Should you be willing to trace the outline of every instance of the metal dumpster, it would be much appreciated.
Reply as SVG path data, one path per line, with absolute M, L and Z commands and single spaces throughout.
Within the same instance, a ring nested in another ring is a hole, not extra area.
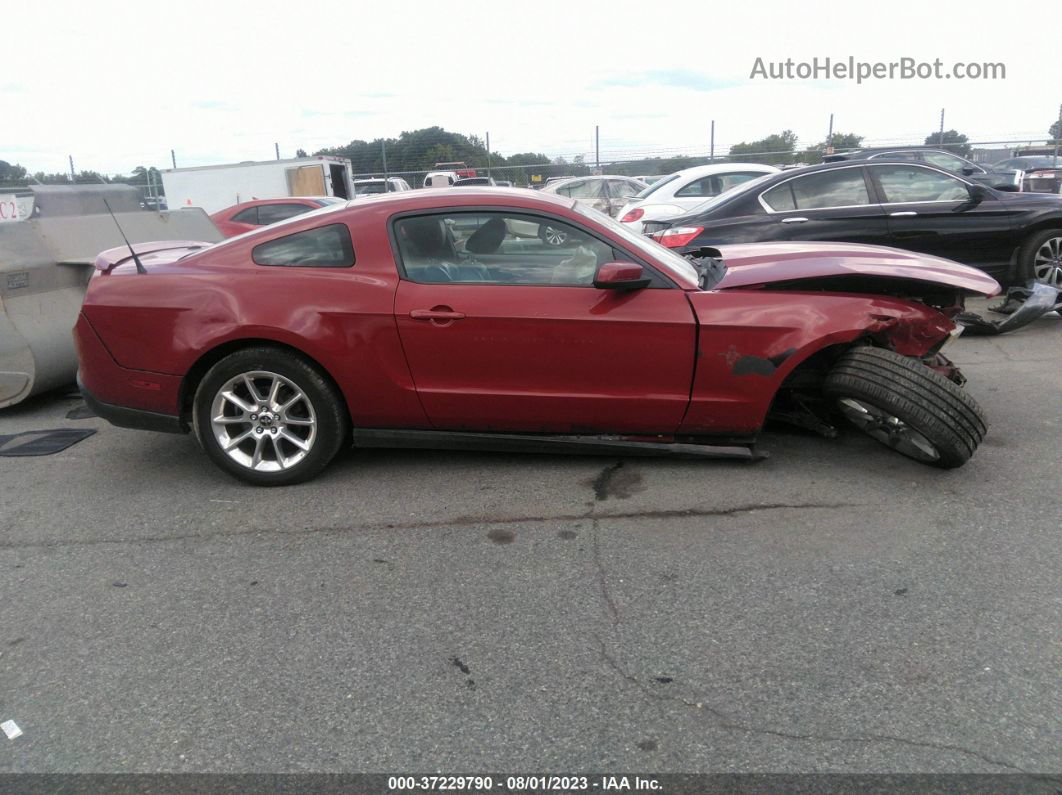
M 13 405 L 33 394 L 73 382 L 78 365 L 71 335 L 92 270 L 92 263 L 100 251 L 124 244 L 104 202 L 105 197 L 130 242 L 140 243 L 158 240 L 189 239 L 217 242 L 223 238 L 205 213 L 200 208 L 161 212 L 140 210 L 137 190 L 129 186 L 103 185 L 95 186 L 32 186 L 33 201 L 27 219 L 0 224 L 0 408 Z

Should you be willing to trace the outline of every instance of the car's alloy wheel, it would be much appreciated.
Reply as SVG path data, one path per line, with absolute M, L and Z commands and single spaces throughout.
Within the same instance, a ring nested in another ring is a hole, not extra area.
M 542 227 L 541 232 L 542 239 L 548 244 L 552 246 L 559 246 L 563 245 L 567 242 L 569 237 L 568 233 L 563 230 L 554 227 L 547 224 Z
M 265 371 L 250 371 L 231 378 L 218 389 L 213 399 L 210 423 L 214 437 L 223 452 L 238 465 L 259 472 L 278 472 L 296 466 L 310 453 L 317 440 L 317 418 L 313 405 L 302 390 L 292 381 L 277 373 Z
M 196 391 L 193 409 L 193 424 L 197 439 L 217 466 L 242 480 L 257 485 L 287 485 L 311 479 L 332 460 L 344 442 L 349 440 L 349 421 L 340 392 L 324 372 L 293 351 L 264 346 L 237 351 L 220 360 L 204 376 Z
M 1037 248 L 1033 257 L 1033 275 L 1037 281 L 1062 290 L 1062 235 L 1044 239 Z
M 940 452 L 933 443 L 922 434 L 897 417 L 863 400 L 848 397 L 839 399 L 838 404 L 842 412 L 851 423 L 868 435 L 896 451 L 913 459 L 931 464 L 940 459 Z
M 987 426 L 983 413 L 973 398 L 957 385 L 916 359 L 904 356 L 894 351 L 859 345 L 840 356 L 828 374 L 823 386 L 824 392 L 835 399 L 841 414 L 859 430 L 897 452 L 919 462 L 941 468 L 959 467 L 968 460 L 984 438 Z

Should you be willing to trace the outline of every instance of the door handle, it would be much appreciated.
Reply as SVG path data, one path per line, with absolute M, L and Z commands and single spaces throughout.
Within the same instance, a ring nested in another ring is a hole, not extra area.
M 913 211 L 904 211 L 900 212 L 894 212 L 889 214 L 890 217 L 910 217 L 917 216 L 919 212 Z
M 782 223 L 788 224 L 791 223 L 803 223 L 808 221 L 809 219 L 805 217 L 790 217 L 782 219 Z
M 465 314 L 447 309 L 439 309 L 422 310 L 411 310 L 409 316 L 415 320 L 436 320 L 451 321 L 466 318 Z

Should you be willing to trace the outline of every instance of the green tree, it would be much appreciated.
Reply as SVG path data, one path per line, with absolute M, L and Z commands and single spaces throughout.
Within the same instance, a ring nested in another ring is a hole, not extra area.
M 790 130 L 785 130 L 779 134 L 774 134 L 760 140 L 749 142 L 744 142 L 734 145 L 730 148 L 729 155 L 730 160 L 734 162 L 740 161 L 770 164 L 787 164 L 793 162 L 794 158 L 793 154 L 797 141 L 797 136 Z
M 12 164 L 0 159 L 0 183 L 11 182 L 17 182 L 25 180 L 27 172 L 25 168 L 17 164 Z
M 1052 142 L 1057 139 L 1062 139 L 1062 119 L 1052 124 L 1049 130 L 1049 135 L 1051 136 Z
M 300 158 L 304 158 L 308 156 L 306 151 L 304 149 L 300 148 L 296 150 L 296 157 Z
M 835 152 L 839 152 L 859 148 L 864 137 L 853 133 L 833 133 L 832 140 L 825 140 L 803 150 L 800 159 L 802 163 L 813 164 L 820 163 L 828 147 L 831 143 Z
M 941 147 L 952 153 L 962 156 L 968 156 L 971 152 L 972 147 L 968 143 L 968 137 L 954 130 L 946 130 L 942 136 L 939 131 L 931 134 L 925 138 L 925 144 Z

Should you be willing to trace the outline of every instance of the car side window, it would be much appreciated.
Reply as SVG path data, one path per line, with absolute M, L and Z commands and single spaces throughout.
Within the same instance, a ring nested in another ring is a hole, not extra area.
M 792 190 L 792 181 L 790 180 L 779 185 L 765 192 L 761 197 L 762 201 L 774 211 L 790 211 L 796 209 L 795 201 Z
M 675 192 L 675 197 L 712 197 L 718 194 L 714 189 L 712 176 L 705 176 L 690 183 Z
M 919 161 L 921 158 L 921 153 L 917 151 L 909 151 L 888 152 L 874 155 L 869 159 L 889 158 L 888 159 L 900 160 Z
M 719 174 L 713 177 L 713 187 L 715 191 L 714 195 L 718 195 L 729 190 L 734 187 L 753 179 L 764 176 L 762 173 L 752 172 L 735 172 Z
M 612 198 L 628 199 L 637 195 L 642 189 L 635 184 L 624 180 L 608 180 L 608 189 Z
M 591 286 L 598 267 L 606 262 L 621 258 L 613 248 L 575 225 L 542 217 L 508 212 L 457 212 L 401 218 L 394 223 L 394 231 L 405 276 L 412 281 L 431 284 L 468 283 L 520 286 Z
M 575 199 L 584 199 L 601 198 L 604 181 L 598 180 L 587 180 L 578 182 L 563 186 L 557 189 L 557 192 Z
M 258 214 L 259 224 L 266 225 L 287 219 L 308 212 L 313 208 L 300 204 L 270 204 L 258 206 Z
M 903 165 L 882 165 L 874 167 L 874 173 L 880 183 L 886 202 L 891 204 L 895 203 L 961 201 L 969 200 L 969 191 L 965 183 L 955 178 L 930 169 Z
M 258 214 L 259 206 L 247 208 L 234 215 L 231 220 L 234 222 L 255 225 L 259 225 Z
M 791 180 L 792 190 L 797 211 L 826 208 L 870 205 L 870 199 L 863 174 L 862 168 L 846 168 L 811 174 Z
M 257 265 L 299 267 L 352 267 L 355 262 L 355 255 L 349 231 L 345 224 L 332 224 L 292 234 L 260 244 L 252 249 L 252 259 Z
M 930 164 L 948 171 L 955 174 L 961 174 L 964 168 L 969 167 L 969 164 L 961 158 L 945 153 L 937 152 L 923 152 L 923 159 Z

